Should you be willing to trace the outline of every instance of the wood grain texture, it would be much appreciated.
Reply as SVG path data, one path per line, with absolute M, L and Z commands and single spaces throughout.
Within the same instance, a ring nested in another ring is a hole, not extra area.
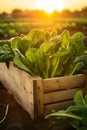
M 5 87 L 7 88 L 17 101 L 30 115 L 33 119 L 34 117 L 34 104 L 33 89 L 33 83 L 32 79 L 30 79 L 27 73 L 13 66 L 13 64 L 10 64 L 8 69 L 5 63 L 3 63 L 1 64 L 0 62 L 0 79 L 1 81 L 4 86 Z
M 79 74 L 77 75 L 69 76 L 59 77 L 47 79 L 44 80 L 44 85 L 43 86 L 44 88 L 43 89 L 45 93 L 47 93 L 53 91 L 65 89 L 68 88 L 66 89 L 70 88 L 73 88 L 78 87 L 84 85 L 85 81 L 85 75 L 83 74 Z
M 80 90 L 81 90 L 81 88 L 78 88 L 74 89 L 69 89 L 61 91 L 52 92 L 47 94 L 44 94 L 44 104 L 46 104 L 56 102 L 62 101 L 70 99 L 72 99 L 77 91 Z

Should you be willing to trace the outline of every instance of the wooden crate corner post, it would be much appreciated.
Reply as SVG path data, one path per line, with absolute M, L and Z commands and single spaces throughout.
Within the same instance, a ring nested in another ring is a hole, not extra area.
M 34 81 L 34 101 L 35 105 L 34 103 L 35 113 L 35 118 L 40 117 L 42 117 L 44 113 L 44 109 L 43 96 L 43 79 L 41 78 L 36 78 L 32 81 Z

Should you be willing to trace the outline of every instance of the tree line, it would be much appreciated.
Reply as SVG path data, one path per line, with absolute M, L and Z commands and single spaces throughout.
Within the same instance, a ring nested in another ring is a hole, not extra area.
M 81 18 L 79 17 L 84 18 L 86 18 L 87 16 L 87 7 L 82 8 L 79 12 L 78 10 L 73 11 L 73 12 L 67 9 L 66 9 L 61 12 L 59 12 L 56 10 L 50 14 L 48 14 L 43 10 L 24 10 L 24 11 L 20 9 L 13 9 L 11 13 L 9 14 L 6 12 L 2 12 L 0 15 L 0 17 L 4 17 L 19 18 L 24 18 L 22 17 L 29 18 L 48 18 L 46 17 L 55 18 L 74 18 L 72 17 Z

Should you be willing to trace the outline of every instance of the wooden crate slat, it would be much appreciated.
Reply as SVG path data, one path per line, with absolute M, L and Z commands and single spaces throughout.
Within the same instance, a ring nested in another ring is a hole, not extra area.
M 44 82 L 44 86 L 43 84 L 44 89 L 43 87 L 45 94 L 47 92 L 51 92 L 52 91 L 64 89 L 69 88 L 71 88 L 84 85 L 85 81 L 85 75 L 83 74 L 77 74 L 79 75 L 67 76 L 55 78 L 45 79 Z
M 44 106 L 45 113 L 44 114 L 46 115 L 52 112 L 52 110 L 56 110 L 56 111 L 61 109 L 65 109 L 69 106 L 73 105 L 74 104 L 73 100 L 68 100 L 70 101 L 67 101 L 56 103 L 45 105 Z
M 72 99 L 77 91 L 82 89 L 80 88 L 77 88 L 73 89 L 69 89 L 61 91 L 53 92 L 45 94 L 44 95 L 44 104 L 48 104 L 51 103 L 65 100 L 70 99 Z

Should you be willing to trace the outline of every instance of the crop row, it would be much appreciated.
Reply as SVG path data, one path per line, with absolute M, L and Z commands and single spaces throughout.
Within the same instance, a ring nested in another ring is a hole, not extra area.
M 16 19 L 9 18 L 11 19 L 6 19 L 2 18 L 1 20 L 0 18 L 0 39 L 5 39 L 21 35 L 22 34 L 26 34 L 33 29 L 37 28 L 41 29 L 41 28 L 45 30 L 52 30 L 53 28 L 57 29 L 57 30 L 60 34 L 64 29 L 68 29 L 70 32 L 72 34 L 78 31 L 82 31 L 86 36 L 87 34 L 87 27 L 86 29 L 87 24 L 87 20 L 83 19 L 78 19 L 74 20 L 70 19 L 63 19 L 57 20 L 59 19 L 55 20 L 57 19 L 54 20 L 50 19 L 28 19 L 30 18 L 25 19 L 15 18 Z

